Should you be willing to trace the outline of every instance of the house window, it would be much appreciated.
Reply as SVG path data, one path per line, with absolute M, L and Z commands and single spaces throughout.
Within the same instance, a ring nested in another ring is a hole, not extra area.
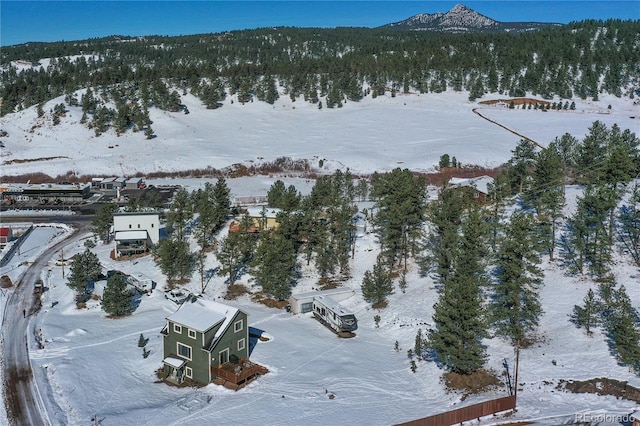
M 228 362 L 229 360 L 229 349 L 227 348 L 222 351 L 219 352 L 219 365 L 222 365 Z
M 197 335 L 196 337 L 196 331 L 191 329 L 188 329 L 188 336 L 193 339 L 196 339 Z
M 152 228 L 154 228 L 154 224 L 152 222 L 151 227 Z
M 237 350 L 239 351 L 244 349 L 245 347 L 245 338 L 241 339 L 237 342 Z
M 192 369 L 191 367 L 185 367 L 185 376 L 188 378 L 193 378 L 193 374 Z
M 182 332 L 182 326 L 177 324 L 174 324 L 174 332 L 177 333 L 181 334 Z
M 182 357 L 187 359 L 189 360 L 193 359 L 191 357 L 192 352 L 191 351 L 191 347 L 183 344 L 179 342 L 177 342 L 177 354 Z
M 138 225 L 138 229 L 140 229 L 141 225 L 139 223 Z
M 234 323 L 234 332 L 238 332 L 242 330 L 243 328 L 243 320 L 239 320 Z
M 132 227 L 131 223 L 130 225 L 129 223 L 129 229 L 133 228 Z

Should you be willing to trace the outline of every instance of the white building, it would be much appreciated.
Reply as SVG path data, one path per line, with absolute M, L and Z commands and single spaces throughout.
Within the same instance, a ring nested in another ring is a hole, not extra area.
M 114 215 L 113 221 L 113 225 L 115 245 L 115 254 L 116 258 L 123 256 L 144 253 L 159 242 L 159 238 L 160 222 L 158 213 L 141 213 L 118 213 Z

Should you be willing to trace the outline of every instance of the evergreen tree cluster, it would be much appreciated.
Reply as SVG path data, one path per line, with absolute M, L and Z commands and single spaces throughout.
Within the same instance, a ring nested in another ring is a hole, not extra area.
M 98 256 L 88 248 L 85 251 L 74 256 L 72 265 L 71 266 L 71 271 L 68 277 L 68 281 L 67 285 L 79 294 L 84 293 L 89 281 L 95 281 L 102 276 L 102 269 Z
M 566 134 L 542 148 L 525 139 L 519 143 L 489 189 L 491 205 L 478 210 L 477 205 L 455 189 L 442 187 L 437 200 L 428 206 L 428 234 L 424 241 L 425 255 L 421 260 L 422 272 L 434 274 L 440 294 L 434 309 L 434 327 L 429 333 L 428 348 L 447 370 L 468 375 L 484 365 L 484 350 L 481 340 L 490 330 L 518 346 L 525 346 L 534 339 L 539 319 L 543 312 L 538 293 L 542 281 L 541 254 L 553 261 L 557 248 L 568 273 L 589 273 L 600 280 L 611 280 L 611 260 L 615 244 L 635 262 L 638 238 L 638 186 L 629 187 L 629 181 L 640 172 L 638 165 L 640 140 L 628 130 L 622 131 L 615 125 L 609 128 L 600 122 L 594 122 L 582 142 Z M 584 305 L 574 307 L 573 321 L 591 333 L 592 328 L 603 324 L 613 349 L 621 363 L 638 368 L 638 322 L 623 287 L 616 289 L 610 285 L 601 289 L 601 301 L 590 291 L 585 298 Z M 584 192 L 578 199 L 576 211 L 571 217 L 564 217 L 565 185 L 569 182 L 583 184 Z M 517 209 L 507 217 L 505 207 L 516 204 Z M 617 208 L 626 193 L 626 201 Z M 486 269 L 492 271 L 488 277 L 484 275 Z
M 611 351 L 622 365 L 627 365 L 637 372 L 640 371 L 640 333 L 638 313 L 632 306 L 624 285 L 616 288 L 614 277 L 608 275 L 601 284 L 597 295 L 590 288 L 583 300 L 583 304 L 574 306 L 572 320 L 578 327 L 582 327 L 589 336 L 593 335 L 592 331 L 595 327 L 602 326 L 604 333 L 608 338 Z
M 2 68 L 1 115 L 37 105 L 64 95 L 70 105 L 76 105 L 78 96 L 87 116 L 98 114 L 94 128 L 103 133 L 105 122 L 120 132 L 128 128 L 147 131 L 150 127 L 147 109 L 152 106 L 169 111 L 185 111 L 179 97 L 190 92 L 199 98 L 207 108 L 216 109 L 228 95 L 234 95 L 242 103 L 258 100 L 273 104 L 282 92 L 294 100 L 301 98 L 308 102 L 333 108 L 369 96 L 415 92 L 423 93 L 467 90 L 473 100 L 491 91 L 519 97 L 529 92 L 551 100 L 554 95 L 563 99 L 562 108 L 572 96 L 597 98 L 602 91 L 619 96 L 634 96 L 632 82 L 638 79 L 640 56 L 635 43 L 640 21 L 588 20 L 517 34 L 447 34 L 384 28 L 339 28 L 331 29 L 282 27 L 174 37 L 152 36 L 123 43 L 120 38 L 110 37 L 74 42 L 35 43 L 3 47 L 0 60 L 4 65 L 16 60 L 38 61 L 51 57 L 49 66 L 19 69 L 12 65 Z M 83 99 L 89 91 L 96 92 L 92 99 Z M 107 101 L 116 105 L 115 109 L 105 106 Z

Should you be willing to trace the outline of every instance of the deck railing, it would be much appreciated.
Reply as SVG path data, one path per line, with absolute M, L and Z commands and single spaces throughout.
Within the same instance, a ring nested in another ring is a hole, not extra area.
M 212 375 L 222 378 L 235 384 L 243 382 L 248 378 L 258 374 L 265 374 L 266 372 L 264 367 L 253 363 L 247 360 L 240 360 L 238 364 L 230 363 L 226 363 L 219 367 L 212 367 L 211 369 Z

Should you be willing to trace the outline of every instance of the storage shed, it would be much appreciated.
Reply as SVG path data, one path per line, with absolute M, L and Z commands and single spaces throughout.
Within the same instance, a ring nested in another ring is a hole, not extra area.
M 355 294 L 355 291 L 349 288 L 342 287 L 331 289 L 290 295 L 289 302 L 290 308 L 292 313 L 297 314 L 311 312 L 312 310 L 313 301 L 314 297 L 325 296 L 330 296 L 330 298 L 337 302 L 345 300 L 351 297 Z

